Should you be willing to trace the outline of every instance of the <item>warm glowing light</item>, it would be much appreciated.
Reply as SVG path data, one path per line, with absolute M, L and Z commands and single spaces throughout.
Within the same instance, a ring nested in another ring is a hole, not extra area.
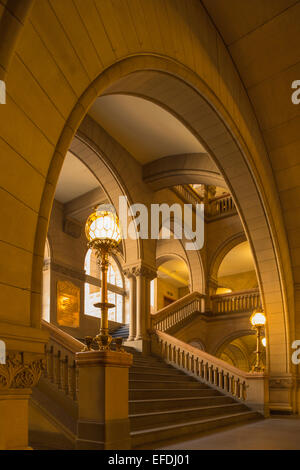
M 264 313 L 262 312 L 256 311 L 258 312 L 254 312 L 250 318 L 251 324 L 254 326 L 261 326 L 265 325 L 266 321 L 266 318 Z
M 266 346 L 266 337 L 263 337 L 262 339 L 262 343 L 265 348 Z
M 118 218 L 116 214 L 110 211 L 106 210 L 97 210 L 90 215 L 86 223 L 85 229 L 86 233 L 87 239 L 91 242 L 98 240 L 109 240 L 114 241 L 117 245 L 121 239 L 121 235 Z

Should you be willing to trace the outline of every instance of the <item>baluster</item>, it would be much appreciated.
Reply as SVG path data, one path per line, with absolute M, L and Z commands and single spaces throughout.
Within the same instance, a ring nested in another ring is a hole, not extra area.
M 204 378 L 207 382 L 208 380 L 208 365 L 207 361 L 204 365 Z
M 199 374 L 201 378 L 204 378 L 204 363 L 202 359 L 199 365 Z
M 225 374 L 223 378 L 224 378 L 224 387 L 223 387 L 226 392 L 229 392 L 229 374 L 227 374 L 229 373 Z
M 218 386 L 218 368 L 215 368 L 214 373 L 214 385 Z
M 195 373 L 195 359 L 193 354 L 191 357 L 191 371 L 194 375 Z
M 235 396 L 238 398 L 240 398 L 240 380 L 239 377 L 236 381 L 235 379 Z
M 53 346 L 51 346 L 49 351 L 47 359 L 48 359 L 47 370 L 47 374 L 48 378 L 52 383 L 54 380 L 54 357 Z
M 181 364 L 180 363 L 181 356 L 180 353 L 180 348 L 178 348 L 176 352 L 176 364 L 180 367 Z
M 218 374 L 218 386 L 223 389 L 224 389 L 224 374 L 223 370 L 221 371 L 219 371 Z
M 234 394 L 234 376 L 231 376 L 230 379 L 230 392 L 233 396 Z
M 73 362 L 70 366 L 69 364 L 69 371 L 68 376 L 69 382 L 68 387 L 69 395 L 73 398 L 71 399 L 76 400 L 76 365 L 74 360 Z
M 54 382 L 60 389 L 61 383 L 60 364 L 60 361 L 61 351 L 59 350 L 55 356 L 54 354 Z
M 194 364 L 194 371 L 195 375 L 199 376 L 200 375 L 199 371 L 200 373 L 199 368 L 199 360 L 200 359 L 196 358 Z
M 62 360 L 62 388 L 65 393 L 68 394 L 68 356 L 66 355 L 64 360 Z
M 209 383 L 211 383 L 212 385 L 213 381 L 213 366 L 211 366 L 213 365 L 209 366 L 208 371 L 208 379 Z
M 241 398 L 244 400 L 246 400 L 247 395 L 246 392 L 246 382 L 244 381 L 241 386 L 242 386 L 242 393 Z

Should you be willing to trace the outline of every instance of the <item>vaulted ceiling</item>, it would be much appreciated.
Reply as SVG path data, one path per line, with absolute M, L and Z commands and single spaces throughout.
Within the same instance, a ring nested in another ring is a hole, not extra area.
M 300 201 L 300 189 L 298 185 L 300 176 L 300 106 L 292 103 L 291 96 L 293 91 L 291 85 L 294 80 L 300 79 L 300 0 L 253 0 L 249 1 L 233 0 L 203 0 L 201 1 L 222 37 L 237 68 L 252 104 L 263 135 L 273 168 L 279 192 L 286 223 L 289 228 L 299 228 L 293 215 L 293 211 L 288 211 L 291 199 L 295 200 L 294 209 L 298 207 L 295 201 Z

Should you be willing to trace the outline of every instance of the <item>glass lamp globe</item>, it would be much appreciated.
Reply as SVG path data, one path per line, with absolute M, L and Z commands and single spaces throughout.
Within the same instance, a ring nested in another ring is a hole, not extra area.
M 264 326 L 266 322 L 266 317 L 264 313 L 260 311 L 257 311 L 253 313 L 250 318 L 251 324 L 254 326 Z
M 262 339 L 262 343 L 265 348 L 266 346 L 266 337 L 263 337 Z
M 91 245 L 99 246 L 104 245 L 117 246 L 121 239 L 121 234 L 118 217 L 114 212 L 104 209 L 96 209 L 88 218 L 85 226 L 85 230 L 86 236 L 88 240 Z

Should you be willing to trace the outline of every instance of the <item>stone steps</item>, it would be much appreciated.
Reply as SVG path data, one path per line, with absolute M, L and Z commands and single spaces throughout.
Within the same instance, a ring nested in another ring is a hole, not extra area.
M 159 425 L 163 425 L 167 423 L 174 424 L 184 423 L 188 421 L 198 420 L 200 418 L 215 416 L 219 416 L 225 414 L 230 414 L 238 412 L 247 411 L 245 405 L 238 403 L 234 403 L 230 404 L 225 404 L 205 406 L 192 408 L 176 409 L 165 411 L 153 411 L 134 414 L 130 414 L 130 426 L 132 431 L 150 428 Z
M 212 396 L 194 397 L 188 396 L 180 398 L 155 398 L 145 399 L 134 399 L 129 401 L 129 410 L 131 414 L 147 412 L 166 411 L 179 410 L 193 408 L 197 407 L 218 405 L 225 404 L 229 404 L 236 403 L 232 397 L 222 396 Z
M 171 389 L 172 388 L 150 389 L 143 388 L 139 389 L 129 389 L 129 400 L 165 399 L 169 399 L 192 398 L 202 398 L 216 396 L 222 396 L 216 391 L 209 388 L 205 385 L 199 384 L 200 386 L 196 388 L 186 388 L 179 389 L 177 388 Z
M 162 447 L 164 441 L 180 437 L 193 435 L 214 429 L 235 424 L 236 425 L 259 419 L 259 417 L 257 413 L 253 411 L 246 411 L 238 413 L 230 414 L 225 414 L 221 416 L 216 416 L 207 418 L 190 421 L 186 421 L 178 424 L 169 423 L 159 426 L 155 426 L 151 428 L 136 430 L 131 432 L 132 448 L 136 449 L 141 448 L 147 444 L 152 444 L 150 448 Z M 157 443 L 157 447 L 155 447 L 155 443 Z
M 145 356 L 140 353 L 130 350 L 133 355 L 133 365 L 129 372 L 129 414 L 132 444 L 133 448 L 142 448 L 146 444 L 158 442 L 160 446 L 162 441 L 190 434 L 198 433 L 223 426 L 234 424 L 240 424 L 247 421 L 262 418 L 259 414 L 251 411 L 242 403 L 201 382 L 153 356 Z

